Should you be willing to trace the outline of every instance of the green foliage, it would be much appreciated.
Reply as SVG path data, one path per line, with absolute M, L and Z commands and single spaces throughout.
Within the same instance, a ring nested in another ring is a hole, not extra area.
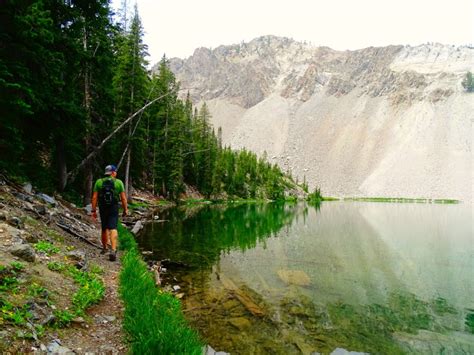
M 323 201 L 324 198 L 323 197 L 321 194 L 321 192 L 320 188 L 316 187 L 315 186 L 315 190 L 312 193 L 308 194 L 307 198 L 307 201 L 312 202 L 319 202 Z
M 51 261 L 53 262 L 48 262 L 47 266 L 49 270 L 53 271 L 57 271 L 59 272 L 64 270 L 65 268 L 65 267 L 64 263 L 59 262 L 55 261 Z
M 48 242 L 44 241 L 39 241 L 38 243 L 34 244 L 34 247 L 36 251 L 44 253 L 49 256 L 50 255 L 58 253 L 60 250 L 59 248 Z
M 33 282 L 28 287 L 28 295 L 36 297 L 39 296 L 43 295 L 46 291 L 47 292 L 46 288 L 45 288 L 37 283 Z
M 55 317 L 55 325 L 59 327 L 67 327 L 76 316 L 75 313 L 71 312 L 68 310 L 55 310 L 53 313 Z
M 14 293 L 18 289 L 19 281 L 17 277 L 19 273 L 23 271 L 24 267 L 22 263 L 13 261 L 9 266 L 0 265 L 0 291 L 6 291 Z
M 462 82 L 462 85 L 464 89 L 468 92 L 474 92 L 474 79 L 472 74 L 469 70 L 469 72 L 467 72 L 465 77 Z
M 83 315 L 85 310 L 90 306 L 99 302 L 103 298 L 105 291 L 105 287 L 103 281 L 98 276 L 97 271 L 101 271 L 100 267 L 89 271 L 81 271 L 72 266 L 67 269 L 68 274 L 81 286 L 78 291 L 74 294 L 72 301 L 76 315 Z
M 89 269 L 89 271 L 81 271 L 72 266 L 66 268 L 62 265 L 59 267 L 66 272 L 66 274 L 73 278 L 75 282 L 79 285 L 79 290 L 72 296 L 72 304 L 73 306 L 71 310 L 56 310 L 54 314 L 56 318 L 55 322 L 56 326 L 61 327 L 68 326 L 75 317 L 84 315 L 87 308 L 103 299 L 105 292 L 105 287 L 103 281 L 98 275 L 104 271 L 99 267 L 93 264 Z M 59 265 L 56 265 L 52 268 L 55 268 Z
M 120 293 L 125 305 L 124 328 L 130 337 L 131 341 L 131 352 L 139 354 L 159 353 L 168 354 L 175 353 L 202 354 L 202 345 L 195 331 L 188 327 L 182 313 L 180 301 L 171 295 L 156 288 L 154 279 L 142 259 L 132 235 L 123 227 L 119 225 L 119 238 L 121 247 L 127 246 L 125 255 L 122 260 L 122 270 L 120 276 Z
M 465 320 L 465 324 L 467 329 L 470 333 L 474 334 L 474 313 L 471 309 L 470 313 L 467 314 Z
M 15 271 L 21 271 L 25 268 L 25 264 L 24 264 L 20 262 L 14 261 L 10 263 L 11 268 Z
M 27 310 L 26 306 L 18 307 L 13 304 L 0 296 L 0 325 L 5 322 L 18 326 L 24 325 L 31 317 L 31 313 Z

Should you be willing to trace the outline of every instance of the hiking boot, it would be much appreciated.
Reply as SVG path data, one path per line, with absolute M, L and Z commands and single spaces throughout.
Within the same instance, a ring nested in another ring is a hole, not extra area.
M 116 251 L 112 250 L 111 251 L 109 255 L 109 260 L 111 261 L 115 261 L 116 259 Z

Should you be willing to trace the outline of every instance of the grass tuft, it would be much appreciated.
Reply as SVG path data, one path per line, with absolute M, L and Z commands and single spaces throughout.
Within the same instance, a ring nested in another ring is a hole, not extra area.
M 160 353 L 165 354 L 202 354 L 203 345 L 195 331 L 189 327 L 182 313 L 180 301 L 168 293 L 163 292 L 156 287 L 153 277 L 147 268 L 139 253 L 136 242 L 131 234 L 123 226 L 119 226 L 119 238 L 121 249 L 125 250 L 125 254 L 122 259 L 122 270 L 120 276 L 120 293 L 125 305 L 124 320 L 123 325 L 131 340 L 131 353 L 142 354 Z

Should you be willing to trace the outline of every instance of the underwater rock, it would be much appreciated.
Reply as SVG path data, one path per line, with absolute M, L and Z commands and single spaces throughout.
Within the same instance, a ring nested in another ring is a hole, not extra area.
M 243 317 L 239 317 L 237 318 L 231 318 L 229 321 L 230 324 L 239 330 L 243 330 L 250 327 L 251 325 L 251 323 L 247 318 Z
M 311 282 L 310 278 L 309 277 L 304 271 L 298 270 L 279 270 L 277 271 L 279 278 L 287 284 L 290 284 L 300 286 L 309 286 Z

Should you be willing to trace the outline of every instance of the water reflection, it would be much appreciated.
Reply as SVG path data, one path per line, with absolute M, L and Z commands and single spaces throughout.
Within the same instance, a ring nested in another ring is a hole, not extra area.
M 238 249 L 242 251 L 255 247 L 260 241 L 265 246 L 265 239 L 276 235 L 284 226 L 289 227 L 296 216 L 304 217 L 307 213 L 305 206 L 294 204 L 273 203 L 269 204 L 243 204 L 228 208 L 222 205 L 212 206 L 205 205 L 191 212 L 186 208 L 174 209 L 166 212 L 162 217 L 169 222 L 165 223 L 149 223 L 139 239 L 140 246 L 154 252 L 153 258 L 169 258 L 175 261 L 181 261 L 195 268 L 208 268 L 215 264 L 220 258 L 221 253 Z
M 183 303 L 188 318 L 215 349 L 239 353 L 294 353 L 329 352 L 340 346 L 349 350 L 379 353 L 436 353 L 442 351 L 447 353 L 474 352 L 474 299 L 472 222 L 469 209 L 463 206 L 351 203 L 328 203 L 319 209 L 301 205 L 256 205 L 225 209 L 207 208 L 183 221 L 184 211 L 175 211 L 169 218 L 171 222 L 150 227 L 140 242 L 146 249 L 155 248 L 155 257 L 185 260 L 196 267 L 173 272 L 186 294 Z

